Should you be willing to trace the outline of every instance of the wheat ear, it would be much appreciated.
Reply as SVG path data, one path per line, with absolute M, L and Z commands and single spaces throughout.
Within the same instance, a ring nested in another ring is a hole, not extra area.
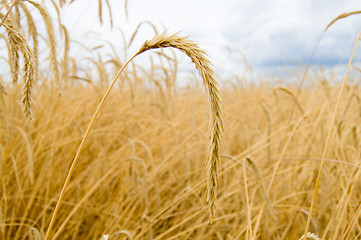
M 24 13 L 27 20 L 28 26 L 28 33 L 32 38 L 33 46 L 32 50 L 34 58 L 34 79 L 39 79 L 37 78 L 38 72 L 38 48 L 39 44 L 38 37 L 37 28 L 36 26 L 33 18 L 30 11 L 27 9 L 26 5 L 22 2 L 18 2 L 19 6 L 22 10 Z
M 346 18 L 352 15 L 359 14 L 361 13 L 361 11 L 360 10 L 356 10 L 358 11 L 346 12 L 341 14 L 331 21 L 327 26 L 325 30 L 326 32 L 330 26 L 331 27 L 336 21 L 337 21 L 341 19 Z
M 21 52 L 24 60 L 23 73 L 24 84 L 23 93 L 23 97 L 22 102 L 24 106 L 24 111 L 28 120 L 32 119 L 31 106 L 32 98 L 31 93 L 32 89 L 32 85 L 34 78 L 34 58 L 29 46 L 27 42 L 21 33 L 16 30 L 15 29 L 12 23 L 9 19 L 5 19 L 5 16 L 2 14 L 0 14 L 0 18 L 5 20 L 3 23 L 8 35 L 8 39 L 10 47 L 9 51 L 18 56 L 18 52 Z
M 164 32 L 150 40 L 145 42 L 138 52 L 137 55 L 151 49 L 172 47 L 181 51 L 189 57 L 195 65 L 202 79 L 208 95 L 210 105 L 211 117 L 211 133 L 209 145 L 209 149 L 207 163 L 207 201 L 209 206 L 210 216 L 210 222 L 212 223 L 215 216 L 216 208 L 215 202 L 217 197 L 217 187 L 220 169 L 220 156 L 221 140 L 223 129 L 223 124 L 220 94 L 216 80 L 210 62 L 207 58 L 206 54 L 197 44 L 185 37 L 181 37 L 176 34 L 168 36 Z
M 64 52 L 62 66 L 63 70 L 62 77 L 63 81 L 67 81 L 65 82 L 68 83 L 69 73 L 69 59 L 70 41 L 68 31 L 64 25 L 61 25 L 61 28 L 64 34 Z
M 34 6 L 38 10 L 44 21 L 44 22 L 48 36 L 49 52 L 50 63 L 50 67 L 52 71 L 53 76 L 52 77 L 52 81 L 59 90 L 60 88 L 59 73 L 57 57 L 56 46 L 57 45 L 52 21 L 47 9 L 40 4 L 34 1 L 30 0 L 25 0 Z
M 216 207 L 215 206 L 217 185 L 220 171 L 220 156 L 221 138 L 223 130 L 222 110 L 219 90 L 214 75 L 214 73 L 204 51 L 198 47 L 195 43 L 185 37 L 180 37 L 175 34 L 167 37 L 165 33 L 160 34 L 162 35 L 157 36 L 150 40 L 145 42 L 137 53 L 130 58 L 122 67 L 113 79 L 97 108 L 89 124 L 76 153 L 69 170 L 61 191 L 48 228 L 46 233 L 45 240 L 49 240 L 53 226 L 68 184 L 73 173 L 81 151 L 93 125 L 105 101 L 116 81 L 127 65 L 138 55 L 146 51 L 151 49 L 171 47 L 176 48 L 187 54 L 195 65 L 201 76 L 208 93 L 209 97 L 211 113 L 211 134 L 209 146 L 209 154 L 207 162 L 207 200 L 210 211 L 210 223 L 212 223 L 215 216 Z

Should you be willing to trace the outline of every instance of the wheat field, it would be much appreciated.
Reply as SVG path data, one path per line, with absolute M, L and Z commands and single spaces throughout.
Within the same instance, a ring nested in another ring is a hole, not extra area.
M 171 239 L 215 239 L 219 240 L 252 239 L 332 239 L 360 239 L 361 185 L 360 167 L 361 127 L 361 89 L 358 83 L 358 72 L 354 71 L 351 78 L 353 54 L 341 82 L 338 75 L 327 75 L 318 70 L 307 76 L 307 84 L 303 84 L 305 71 L 301 71 L 296 83 L 284 85 L 264 82 L 257 84 L 246 84 L 238 79 L 217 79 L 207 55 L 192 39 L 176 34 L 160 33 L 150 40 L 145 39 L 137 52 L 125 62 L 116 57 L 109 60 L 91 59 L 98 75 L 85 71 L 85 77 L 80 76 L 81 70 L 76 59 L 69 56 L 69 39 L 66 27 L 49 16 L 47 6 L 31 0 L 19 1 L 2 1 L 0 14 L 3 40 L 6 47 L 4 58 L 10 70 L 9 76 L 0 78 L 0 174 L 1 178 L 0 221 L 0 239 L 14 239 L 18 240 L 83 239 L 113 240 L 117 239 L 148 240 Z M 177 59 L 169 52 L 162 52 L 166 47 L 187 55 L 200 75 L 193 80 L 198 82 L 186 88 L 177 87 Z M 164 61 L 148 70 L 137 67 L 137 58 L 139 54 L 158 55 Z M 39 39 L 47 44 L 47 69 L 40 68 Z M 32 16 L 36 10 L 41 15 L 47 34 L 41 37 Z M 325 31 L 337 21 L 361 12 L 342 13 L 329 23 Z M 51 7 L 58 10 L 74 1 L 51 1 Z M 102 22 L 102 8 L 111 9 L 108 1 L 99 1 L 99 21 Z M 126 45 L 131 44 L 139 26 Z M 57 49 L 60 45 L 64 51 L 61 55 Z M 115 68 L 109 72 L 109 63 Z

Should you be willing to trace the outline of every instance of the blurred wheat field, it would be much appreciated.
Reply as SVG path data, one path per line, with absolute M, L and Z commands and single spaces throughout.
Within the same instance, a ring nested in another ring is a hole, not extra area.
M 221 104 L 218 99 L 217 81 L 206 83 L 213 75 L 203 51 L 192 41 L 173 35 L 167 37 L 154 29 L 157 36 L 139 47 L 145 51 L 155 48 L 171 47 L 179 49 L 189 56 L 202 76 L 207 92 L 201 87 L 202 77 L 195 77 L 194 83 L 185 88 L 177 87 L 178 72 L 176 55 L 162 51 L 152 53 L 163 61 L 157 62 L 150 58 L 151 68 L 146 69 L 134 62 L 123 72 L 105 102 L 83 147 L 66 188 L 64 183 L 88 126 L 114 74 L 107 65 L 112 64 L 116 73 L 125 63 L 118 55 L 103 61 L 101 57 L 89 59 L 93 67 L 81 68 L 76 59 L 69 56 L 69 35 L 58 14 L 58 22 L 52 21 L 44 5 L 30 0 L 2 2 L 1 24 L 7 35 L 1 35 L 7 46 L 8 56 L 4 58 L 10 69 L 11 79 L 0 78 L 0 175 L 1 179 L 0 222 L 0 239 L 42 240 L 55 239 L 145 239 L 149 240 L 170 239 L 214 239 L 223 240 L 246 239 L 359 239 L 361 230 L 359 218 L 361 209 L 360 197 L 361 90 L 359 86 L 359 74 L 356 69 L 347 83 L 348 70 L 343 84 L 339 84 L 339 76 L 327 75 L 320 70 L 307 77 L 307 84 L 300 88 L 299 82 L 282 85 L 271 83 L 248 84 L 239 79 L 219 79 Z M 43 38 L 49 49 L 47 63 L 50 67 L 44 71 L 39 70 L 37 31 L 31 13 L 37 9 L 44 20 L 47 36 Z M 215 138 L 212 133 L 222 130 L 222 106 L 224 115 L 224 134 L 216 142 L 222 142 L 218 188 L 216 192 L 210 189 L 210 173 L 217 173 L 207 161 L 211 151 L 217 152 L 219 145 L 208 145 Z M 62 33 L 63 55 L 56 52 L 56 24 Z M 327 26 L 326 30 L 336 21 L 361 12 L 356 11 L 339 15 Z M 51 2 L 58 13 L 63 5 L 74 1 Z M 129 47 L 142 23 L 124 45 Z M 102 1 L 99 1 L 99 21 L 102 22 Z M 62 187 L 65 194 L 60 202 Z M 111 14 L 109 1 L 105 1 Z M 219 112 L 213 113 L 218 106 Z
M 208 109 L 205 95 L 202 90 L 192 89 L 172 95 L 171 100 L 163 101 L 159 93 L 145 89 L 136 92 L 133 102 L 130 92 L 119 86 L 113 93 L 99 117 L 83 151 L 65 196 L 65 200 L 55 224 L 54 234 L 60 239 L 100 239 L 103 234 L 120 232 L 111 239 L 151 239 L 260 239 L 295 239 L 300 237 L 304 228 L 316 175 L 333 107 L 339 88 L 319 83 L 302 91 L 299 100 L 300 109 L 296 109 L 294 119 L 288 124 L 290 111 L 294 104 L 292 97 L 284 91 L 267 86 L 223 89 L 222 94 L 226 125 L 225 140 L 222 158 L 222 176 L 217 204 L 217 216 L 213 225 L 208 224 L 207 208 L 204 203 L 205 179 L 205 164 L 208 130 Z M 60 189 L 87 124 L 101 97 L 100 91 L 90 86 L 81 86 L 64 90 L 64 95 L 60 96 L 46 86 L 40 86 L 36 94 L 34 110 L 35 120 L 28 125 L 16 101 L 19 92 L 15 87 L 4 96 L 1 125 L 2 223 L 1 239 L 33 239 L 33 227 L 42 235 L 47 226 Z M 359 160 L 360 128 L 357 124 L 361 119 L 360 90 L 357 86 L 348 86 L 338 115 L 328 153 L 310 231 L 321 234 L 329 223 L 328 236 L 332 236 L 338 224 L 340 236 L 352 224 L 346 239 L 355 239 L 361 225 L 353 219 L 358 212 L 360 193 Z M 348 203 L 339 205 L 344 211 L 341 217 L 337 214 L 337 206 L 346 191 Z M 280 161 L 273 184 L 269 185 L 275 166 Z M 254 167 L 244 159 L 248 155 L 253 159 Z

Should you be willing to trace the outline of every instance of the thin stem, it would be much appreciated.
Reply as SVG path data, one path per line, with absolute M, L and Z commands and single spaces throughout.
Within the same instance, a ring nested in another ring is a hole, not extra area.
M 328 133 L 320 164 L 316 181 L 313 195 L 306 224 L 304 235 L 306 237 L 303 239 L 307 240 L 307 234 L 309 230 L 310 223 L 312 216 L 314 205 L 315 204 L 318 191 L 321 177 L 321 172 L 325 159 L 329 142 L 332 133 L 333 127 L 341 98 L 343 90 L 346 85 L 347 81 L 349 77 L 349 73 L 352 62 L 359 42 L 361 37 L 361 33 L 360 33 L 356 41 L 356 43 L 351 57 L 349 61 L 346 73 L 341 87 L 333 114 Z
M 73 173 L 76 164 L 83 146 L 96 119 L 105 100 L 109 94 L 110 91 L 118 78 L 124 69 L 129 63 L 131 61 L 139 54 L 137 53 L 129 59 L 122 67 L 116 75 L 108 88 L 101 101 L 91 120 L 85 133 L 80 144 L 74 159 L 69 170 L 61 191 L 55 208 L 48 228 L 46 233 L 45 240 L 49 240 L 50 238 L 50 233 L 52 229 L 55 222 L 56 217 L 60 208 L 60 205 L 64 197 L 64 194 L 67 186 Z

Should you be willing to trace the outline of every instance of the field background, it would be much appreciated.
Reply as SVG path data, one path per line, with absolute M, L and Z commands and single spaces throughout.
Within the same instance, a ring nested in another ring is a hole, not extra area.
M 288 81 L 284 76 L 274 76 L 273 81 L 261 80 L 253 84 L 242 76 L 219 80 L 223 111 L 224 129 L 221 153 L 221 167 L 214 223 L 210 224 L 206 197 L 207 179 L 206 163 L 210 130 L 210 109 L 201 78 L 194 74 L 188 76 L 189 84 L 179 88 L 178 60 L 172 51 L 155 50 L 146 54 L 155 58 L 148 69 L 139 65 L 135 59 L 121 75 L 102 108 L 81 152 L 50 233 L 45 237 L 61 190 L 73 159 L 89 123 L 110 82 L 124 62 L 118 56 L 105 60 L 99 57 L 91 58 L 89 66 L 79 65 L 76 58 L 69 57 L 66 27 L 62 28 L 62 39 L 57 39 L 57 21 L 49 21 L 46 7 L 30 1 L 3 1 L 3 39 L 6 44 L 2 55 L 9 69 L 0 82 L 0 239 L 155 239 L 301 239 L 305 231 L 310 233 L 308 239 L 359 239 L 361 228 L 359 219 L 361 208 L 360 150 L 361 132 L 361 95 L 359 70 L 356 65 L 350 65 L 349 75 L 329 74 L 319 68 L 309 68 L 307 83 L 300 87 L 305 72 L 303 68 L 293 73 L 292 83 L 279 85 Z M 45 36 L 37 35 L 37 30 L 29 25 L 31 14 L 38 9 L 43 20 L 47 22 Z M 47 47 L 37 55 L 36 39 L 41 39 L 40 48 Z M 34 67 L 34 80 L 28 77 L 29 64 Z M 62 4 L 72 4 L 61 1 L 51 5 L 60 9 Z M 52 51 L 60 45 L 64 53 Z M 105 0 L 101 7 L 107 7 Z

